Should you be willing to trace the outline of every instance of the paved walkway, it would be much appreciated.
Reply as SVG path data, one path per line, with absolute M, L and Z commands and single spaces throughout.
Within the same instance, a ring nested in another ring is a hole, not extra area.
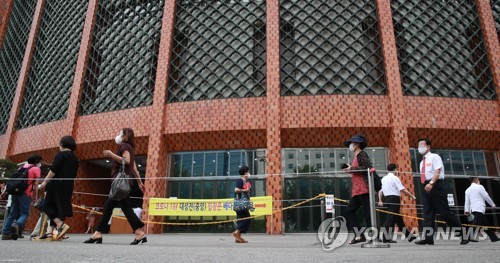
M 312 234 L 297 234 L 277 235 L 251 234 L 244 236 L 251 243 L 245 244 L 236 244 L 229 233 L 225 234 L 176 234 L 148 235 L 148 243 L 135 246 L 128 245 L 133 239 L 133 235 L 104 235 L 104 244 L 85 244 L 81 243 L 90 235 L 69 234 L 69 240 L 52 242 L 31 241 L 25 238 L 14 241 L 0 241 L 0 262 L 155 262 L 256 262 L 404 262 L 497 262 L 500 257 L 500 242 L 493 243 L 488 240 L 462 246 L 456 241 L 436 241 L 435 246 L 420 246 L 400 240 L 397 244 L 391 244 L 391 248 L 363 248 L 359 245 L 341 247 L 329 252 L 323 251 L 316 236 Z

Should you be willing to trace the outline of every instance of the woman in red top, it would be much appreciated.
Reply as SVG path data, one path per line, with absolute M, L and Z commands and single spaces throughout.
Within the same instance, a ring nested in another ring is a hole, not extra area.
M 365 171 L 372 166 L 368 154 L 363 149 L 367 147 L 367 141 L 365 137 L 358 135 L 357 134 L 343 144 L 354 154 L 352 164 L 343 170 L 348 173 L 351 173 L 352 179 L 351 190 L 352 192 L 350 200 L 345 212 L 345 216 L 348 228 L 356 234 L 355 238 L 348 244 L 354 244 L 367 241 L 364 235 L 360 229 L 360 225 L 356 217 L 356 212 L 361 206 L 363 209 L 365 222 L 367 229 L 371 227 L 369 199 L 369 190 Z

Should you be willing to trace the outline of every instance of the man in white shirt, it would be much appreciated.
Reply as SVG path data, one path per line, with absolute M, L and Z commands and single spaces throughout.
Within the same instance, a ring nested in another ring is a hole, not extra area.
M 382 196 L 383 195 L 385 200 L 387 208 L 389 212 L 400 214 L 400 201 L 401 191 L 406 195 L 411 197 L 414 201 L 417 198 L 409 192 L 408 192 L 402 184 L 399 178 L 396 164 L 391 163 L 386 167 L 389 172 L 386 176 L 382 178 L 382 188 L 379 192 L 379 201 L 378 205 L 383 207 Z M 385 234 L 389 235 L 390 231 L 392 235 L 392 229 L 396 224 L 402 233 L 403 232 L 408 241 L 411 242 L 417 238 L 414 236 L 410 236 L 410 233 L 407 229 L 404 222 L 402 217 L 398 215 L 388 214 L 385 222 L 384 226 L 386 230 L 383 236 L 383 243 L 397 243 L 396 241 L 385 235 Z
M 481 185 L 478 177 L 470 177 L 471 185 L 465 192 L 465 202 L 464 215 L 469 216 L 472 212 L 473 218 L 474 216 L 473 223 L 474 225 L 487 226 L 490 224 L 484 215 L 485 211 L 485 202 L 489 203 L 493 208 L 497 207 L 488 194 L 483 186 Z M 489 237 L 492 242 L 496 242 L 500 239 L 496 236 L 495 232 L 490 229 L 486 229 L 485 231 Z
M 444 181 L 444 166 L 441 158 L 439 155 L 431 153 L 431 141 L 428 139 L 419 139 L 418 144 L 418 151 L 423 157 L 419 166 L 420 170 L 420 179 L 423 190 L 421 199 L 423 206 L 423 218 L 424 216 L 423 228 L 424 238 L 414 243 L 418 245 L 434 245 L 435 219 L 435 214 L 439 213 L 448 226 L 454 229 L 463 228 L 457 216 L 451 212 L 448 204 L 446 187 Z M 469 244 L 469 239 L 464 237 L 461 230 L 461 245 Z

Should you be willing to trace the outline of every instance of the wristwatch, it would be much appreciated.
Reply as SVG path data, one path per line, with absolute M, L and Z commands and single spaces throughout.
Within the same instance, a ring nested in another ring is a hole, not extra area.
M 434 185 L 434 182 L 432 181 L 429 182 L 430 185 Z

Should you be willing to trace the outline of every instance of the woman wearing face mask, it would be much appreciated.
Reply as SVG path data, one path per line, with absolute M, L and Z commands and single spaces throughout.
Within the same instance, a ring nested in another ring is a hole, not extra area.
M 106 228 L 109 221 L 112 215 L 113 209 L 119 204 L 129 223 L 134 231 L 135 238 L 129 245 L 136 245 L 140 243 L 146 243 L 147 239 L 143 230 L 144 223 L 137 217 L 132 208 L 130 198 L 128 197 L 119 201 L 108 199 L 105 204 L 103 214 L 92 236 L 83 243 L 102 243 L 102 233 Z M 134 133 L 132 129 L 125 127 L 115 139 L 115 141 L 119 146 L 116 154 L 108 150 L 103 151 L 105 157 L 113 159 L 113 165 L 111 173 L 113 178 L 117 176 L 122 164 L 122 158 L 125 158 L 125 173 L 130 176 L 133 174 L 138 184 L 141 191 L 144 192 L 145 187 L 140 178 L 139 173 L 135 164 L 135 156 Z M 132 180 L 129 181 L 132 186 Z
M 347 173 L 351 173 L 352 182 L 351 187 L 351 197 L 348 205 L 345 211 L 345 216 L 348 228 L 356 234 L 355 238 L 348 244 L 354 244 L 367 241 L 361 230 L 359 222 L 357 220 L 355 213 L 361 206 L 363 209 L 365 222 L 367 228 L 371 227 L 368 184 L 366 178 L 366 170 L 372 167 L 368 154 L 363 150 L 367 145 L 367 141 L 365 137 L 358 135 L 357 134 L 343 144 L 354 154 L 351 165 L 344 169 L 343 170 Z
M 65 136 L 61 138 L 59 146 L 60 147 L 60 151 L 55 157 L 49 172 L 39 188 L 43 191 L 46 187 L 45 205 L 42 211 L 49 217 L 51 226 L 56 227 L 57 235 L 52 237 L 55 240 L 61 240 L 70 227 L 63 221 L 68 217 L 72 217 L 72 205 L 71 201 L 74 187 L 74 179 L 76 178 L 79 165 L 78 159 L 74 153 L 76 149 L 76 142 L 72 136 Z
M 235 188 L 235 194 L 241 197 L 241 195 L 246 195 L 249 199 L 249 192 L 251 188 L 251 184 L 247 181 L 250 174 L 248 166 L 243 166 L 239 169 L 240 179 L 237 180 Z M 251 219 L 246 219 L 237 221 L 237 229 L 232 234 L 235 239 L 235 243 L 249 243 L 241 237 L 241 234 L 246 233 L 251 223 Z M 235 212 L 237 215 L 237 219 L 250 217 L 250 213 L 249 210 Z
M 17 240 L 17 238 L 22 236 L 22 231 L 30 213 L 30 204 L 33 198 L 36 199 L 37 187 L 38 183 L 37 182 L 40 177 L 41 172 L 40 167 L 40 163 L 43 158 L 39 155 L 35 154 L 30 156 L 27 160 L 27 163 L 23 167 L 19 169 L 18 174 L 27 171 L 28 179 L 28 186 L 24 191 L 17 194 L 11 194 L 12 201 L 9 214 L 4 223 L 2 233 L 2 240 L 11 240 L 9 239 Z

